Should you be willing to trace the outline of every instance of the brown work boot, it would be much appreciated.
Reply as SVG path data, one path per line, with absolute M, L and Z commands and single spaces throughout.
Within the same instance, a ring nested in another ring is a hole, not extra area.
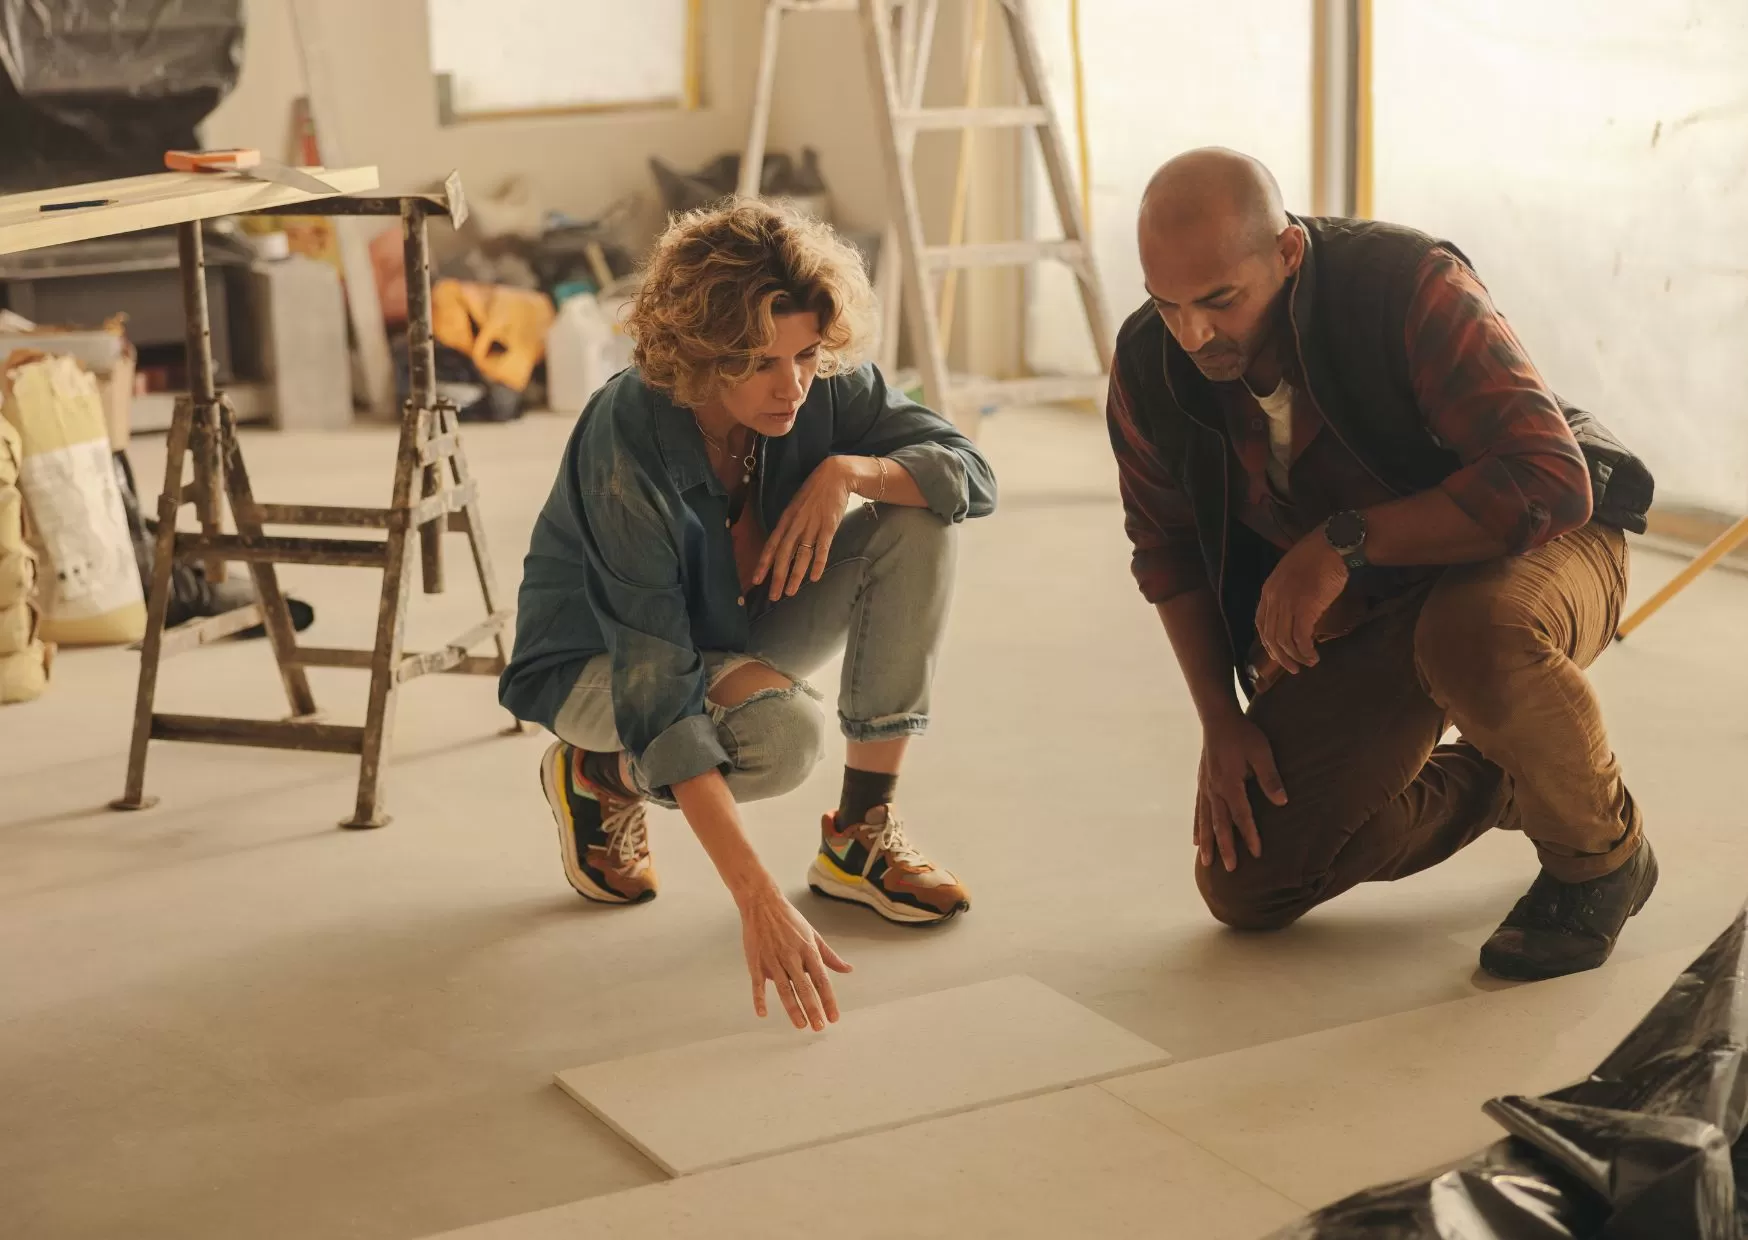
M 1480 951 L 1480 966 L 1490 974 L 1506 980 L 1541 980 L 1596 968 L 1607 960 L 1627 919 L 1638 912 L 1648 900 L 1658 879 L 1658 866 L 1648 841 L 1644 841 L 1626 862 L 1609 875 L 1579 883 L 1561 883 L 1544 871 Z
M 658 885 L 648 842 L 645 800 L 623 798 L 588 780 L 583 772 L 583 750 L 560 741 L 553 744 L 542 758 L 542 785 L 558 826 L 563 864 L 568 881 L 578 893 L 593 901 L 615 904 L 641 903 L 656 897 Z
M 822 845 L 807 874 L 810 887 L 818 895 L 868 906 L 889 921 L 904 924 L 940 923 L 971 907 L 967 888 L 951 873 L 930 863 L 908 840 L 892 805 L 881 805 L 870 810 L 864 823 L 840 826 L 835 812 L 825 815 L 822 824 Z

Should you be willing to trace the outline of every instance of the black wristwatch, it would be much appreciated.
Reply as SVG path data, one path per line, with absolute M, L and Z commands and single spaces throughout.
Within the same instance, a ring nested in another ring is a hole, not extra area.
M 1368 567 L 1369 561 L 1365 552 L 1367 525 L 1364 513 L 1356 510 L 1345 510 L 1329 518 L 1324 525 L 1323 530 L 1326 540 L 1342 559 L 1350 571 Z

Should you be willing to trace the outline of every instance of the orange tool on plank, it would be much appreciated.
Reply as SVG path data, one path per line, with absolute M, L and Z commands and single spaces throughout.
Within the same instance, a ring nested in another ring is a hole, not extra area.
M 298 169 L 263 159 L 259 150 L 250 148 L 232 148 L 210 151 L 171 150 L 165 153 L 165 167 L 177 171 L 203 173 L 232 173 L 283 185 L 313 194 L 330 195 L 338 192 L 334 187 Z

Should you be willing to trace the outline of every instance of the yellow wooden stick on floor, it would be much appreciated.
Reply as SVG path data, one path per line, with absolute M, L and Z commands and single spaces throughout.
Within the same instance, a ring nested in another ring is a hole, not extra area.
M 1616 641 L 1623 640 L 1694 580 L 1740 545 L 1748 542 L 1748 517 L 1743 517 L 1717 538 L 1679 573 L 1642 605 L 1620 625 L 1616 635 Z

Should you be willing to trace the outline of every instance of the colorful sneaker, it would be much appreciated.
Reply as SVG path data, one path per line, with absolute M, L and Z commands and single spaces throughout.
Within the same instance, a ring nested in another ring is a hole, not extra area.
M 593 901 L 616 904 L 642 903 L 656 897 L 658 884 L 648 844 L 645 800 L 626 800 L 589 781 L 583 774 L 583 750 L 562 742 L 554 742 L 542 759 L 542 785 L 558 826 L 563 864 L 568 881 L 578 893 Z
M 932 864 L 908 842 L 901 822 L 890 804 L 871 809 L 866 822 L 840 829 L 835 812 L 823 817 L 823 843 L 808 872 L 809 887 L 818 895 L 869 906 L 887 920 L 904 924 L 941 923 L 970 908 L 968 891 L 953 874 Z

